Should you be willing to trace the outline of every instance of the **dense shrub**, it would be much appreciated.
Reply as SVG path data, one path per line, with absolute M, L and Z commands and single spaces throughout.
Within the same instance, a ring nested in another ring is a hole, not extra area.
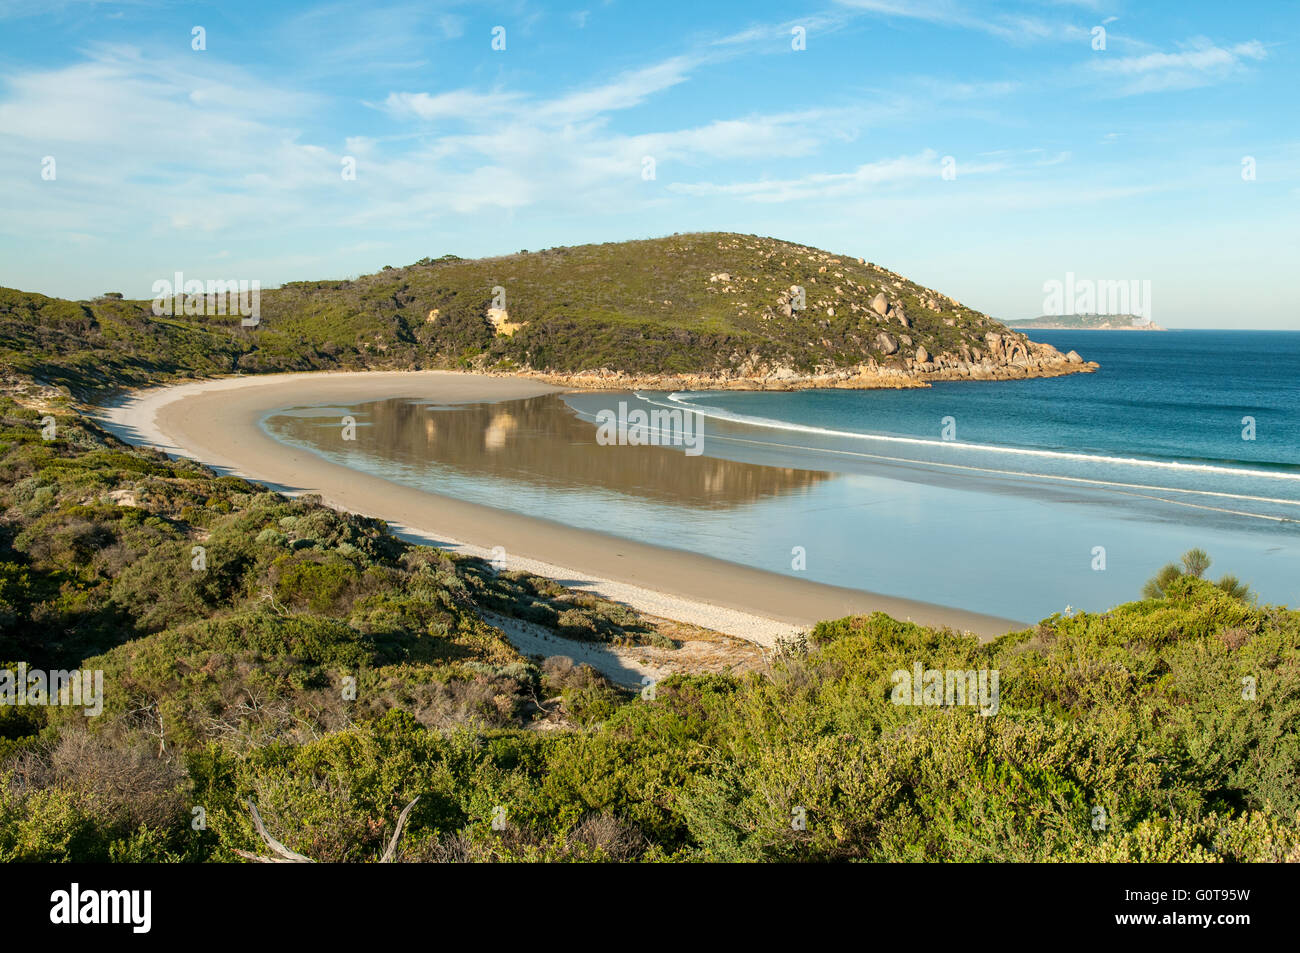
M 88 720 L 79 708 L 0 707 L 0 860 L 233 860 L 233 849 L 261 851 L 245 802 L 253 800 L 274 832 L 292 847 L 320 860 L 372 861 L 381 856 L 401 809 L 417 796 L 400 851 L 407 860 L 800 860 L 1106 861 L 1297 860 L 1300 801 L 1300 613 L 1253 603 L 1188 571 L 1165 576 L 1157 597 L 1099 612 L 1055 617 L 988 643 L 876 614 L 829 621 L 779 648 L 759 674 L 672 676 L 644 694 L 615 688 L 590 669 L 556 658 L 538 666 L 521 658 L 479 610 L 530 620 L 590 641 L 653 641 L 657 631 L 624 608 L 525 573 L 495 573 L 484 563 L 400 542 L 380 524 L 121 445 L 67 414 L 55 442 L 1 441 L 0 514 L 0 663 L 102 669 L 105 713 Z M 894 672 L 927 669 L 998 672 L 998 710 L 893 703 Z M 38 417 L 0 401 L 0 425 L 18 433 L 38 427 Z

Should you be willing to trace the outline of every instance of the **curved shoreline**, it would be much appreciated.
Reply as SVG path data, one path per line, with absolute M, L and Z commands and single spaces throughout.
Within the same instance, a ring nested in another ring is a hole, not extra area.
M 412 372 L 324 372 L 215 379 L 135 391 L 89 415 L 121 439 L 188 458 L 289 494 L 317 493 L 332 507 L 386 520 L 395 534 L 414 542 L 487 557 L 496 546 L 505 548 L 507 568 L 524 570 L 631 605 L 639 611 L 697 625 L 766 645 L 798 628 L 851 614 L 882 611 L 898 618 L 972 632 L 986 639 L 1025 626 L 1014 620 L 794 578 L 697 554 L 581 529 L 401 485 L 341 465 L 273 439 L 259 425 L 270 411 L 290 406 L 407 397 L 453 403 L 487 402 L 555 393 L 564 388 L 530 379 L 441 371 Z

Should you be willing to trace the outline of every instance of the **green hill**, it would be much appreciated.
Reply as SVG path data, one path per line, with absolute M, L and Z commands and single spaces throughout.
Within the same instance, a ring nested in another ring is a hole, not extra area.
M 237 315 L 155 317 L 149 301 L 107 298 L 74 302 L 0 288 L 0 359 L 18 371 L 87 396 L 111 389 L 179 377 L 332 368 L 464 368 L 546 374 L 578 384 L 617 373 L 649 383 L 680 377 L 715 386 L 904 386 L 926 380 L 1047 376 L 1093 369 L 1075 354 L 1063 355 L 942 294 L 869 262 L 773 239 L 726 233 L 700 233 L 640 241 L 558 248 L 471 261 L 448 255 L 350 280 L 295 282 L 261 292 L 260 324 L 244 329 Z

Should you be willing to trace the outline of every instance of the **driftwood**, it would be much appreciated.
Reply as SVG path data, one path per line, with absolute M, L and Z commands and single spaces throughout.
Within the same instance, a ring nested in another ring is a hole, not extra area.
M 386 850 L 380 859 L 380 863 L 390 863 L 394 855 L 402 832 L 409 814 L 418 800 L 418 794 L 404 808 L 399 815 L 393 835 Z
M 254 803 L 250 801 L 247 803 L 256 831 L 275 856 L 261 855 L 235 848 L 233 852 L 246 859 L 260 863 L 316 863 L 313 859 L 290 849 L 269 834 Z M 384 863 L 392 862 L 401 835 L 409 815 L 418 800 L 418 794 L 404 808 L 399 815 L 394 832 L 386 849 L 379 862 Z

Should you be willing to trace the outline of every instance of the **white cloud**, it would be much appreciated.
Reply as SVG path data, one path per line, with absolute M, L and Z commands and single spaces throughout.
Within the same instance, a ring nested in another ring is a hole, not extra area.
M 414 117 L 426 121 L 446 119 L 469 120 L 479 120 L 495 117 L 517 105 L 522 97 L 509 93 L 492 93 L 482 94 L 467 90 L 458 90 L 440 94 L 397 92 L 390 93 L 383 105 L 385 111 L 398 118 Z
M 630 108 L 643 102 L 650 96 L 686 81 L 692 62 L 687 57 L 679 56 L 643 68 L 626 72 L 607 83 L 567 94 L 540 106 L 540 118 L 555 122 L 576 122 L 608 112 Z
M 939 155 L 931 149 L 916 155 L 905 156 L 865 163 L 847 173 L 816 173 L 789 179 L 771 180 L 767 179 L 726 184 L 702 183 L 672 183 L 668 188 L 675 193 L 692 196 L 725 196 L 761 202 L 779 202 L 834 199 L 852 195 L 859 195 L 881 184 L 924 178 L 940 179 Z
M 853 10 L 877 14 L 889 18 L 920 21 L 946 27 L 983 32 L 1013 43 L 1022 43 L 1038 40 L 1068 41 L 1087 36 L 1087 31 L 1073 24 L 1030 16 L 998 12 L 996 5 L 990 10 L 976 10 L 949 0 L 837 0 L 842 6 Z
M 1089 63 L 1093 72 L 1108 78 L 1114 77 L 1123 80 L 1118 91 L 1124 95 L 1195 88 L 1213 84 L 1246 73 L 1249 63 L 1265 59 L 1268 51 L 1260 41 L 1252 40 L 1225 47 L 1215 45 L 1206 39 L 1197 39 L 1179 52 L 1157 52 L 1125 57 L 1096 57 Z
M 950 187 L 943 177 L 943 161 L 938 150 L 927 149 L 917 153 L 864 163 L 847 172 L 813 173 L 791 178 L 746 180 L 722 184 L 707 182 L 669 184 L 669 192 L 695 197 L 722 197 L 760 203 L 842 201 L 859 198 L 884 199 L 922 203 L 914 191 L 902 191 L 908 186 L 923 185 L 926 202 L 938 194 L 940 202 L 951 201 L 951 194 L 938 191 Z M 970 177 L 984 177 L 1003 172 L 1029 173 L 1036 169 L 1068 164 L 1071 158 L 1070 152 L 1047 153 L 1041 149 L 993 150 L 981 153 L 971 159 L 956 156 L 956 177 L 964 183 Z

